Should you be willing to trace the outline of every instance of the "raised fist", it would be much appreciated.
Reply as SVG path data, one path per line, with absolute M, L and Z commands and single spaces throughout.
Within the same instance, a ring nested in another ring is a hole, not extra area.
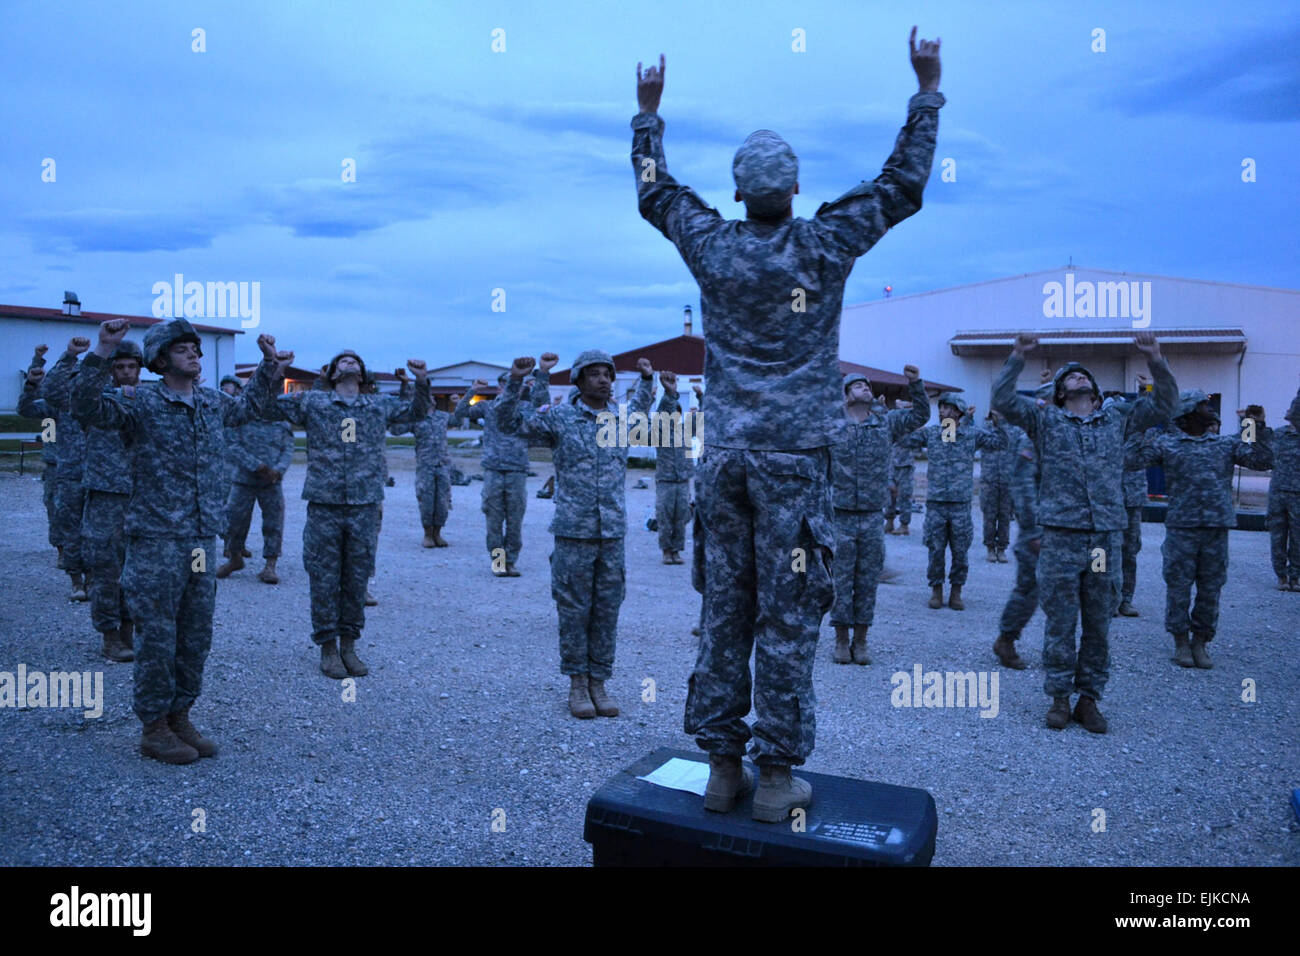
M 115 348 L 124 338 L 129 328 L 129 322 L 124 319 L 112 319 L 101 323 L 99 331 L 99 342 L 110 349 Z M 86 338 L 73 338 L 69 344 L 68 351 L 74 354 L 78 354 L 90 345 Z M 75 347 L 78 342 L 85 342 L 86 346 L 79 348 Z
M 1015 355 L 1023 356 L 1037 347 L 1038 343 L 1038 337 L 1031 334 L 1022 332 L 1017 335 L 1013 347 L 1013 351 Z
M 643 378 L 650 378 L 654 375 L 653 365 L 647 357 L 642 357 L 637 359 L 637 367 L 640 373 Z
M 702 387 L 697 384 L 692 386 L 693 391 L 697 398 L 698 399 L 702 399 L 704 393 Z
M 533 357 L 529 356 L 514 358 L 510 372 L 511 377 L 516 380 L 521 380 L 535 367 L 535 361 Z
M 43 357 L 48 350 L 48 345 L 44 344 L 40 344 L 35 347 L 34 353 L 37 358 Z
M 407 376 L 407 369 L 404 367 L 399 367 L 394 370 L 394 375 L 401 380 L 405 380 Z
M 1161 358 L 1160 348 L 1154 332 L 1144 331 L 1135 334 L 1133 339 L 1135 347 L 1143 354 L 1147 356 L 1149 361 L 1155 361 Z
M 558 363 L 559 358 L 556 353 L 548 351 L 541 354 L 539 361 L 538 366 L 542 372 L 547 373 Z
M 1040 374 L 1040 384 L 1045 384 L 1050 381 L 1053 375 L 1052 370 L 1048 368 L 1044 368 Z
M 258 336 L 257 343 L 262 354 L 267 361 L 275 361 L 276 355 L 276 340 L 274 336 L 264 333 Z
M 426 360 L 414 359 L 408 359 L 407 363 L 407 367 L 414 375 L 417 381 L 421 382 L 426 381 L 428 372 Z
M 74 355 L 79 355 L 89 349 L 91 344 L 89 338 L 82 336 L 74 336 L 68 343 L 67 351 Z
M 677 380 L 675 372 L 669 371 L 661 371 L 659 374 L 659 381 L 667 393 L 677 394 Z
M 28 369 L 26 376 L 26 382 L 31 385 L 35 386 L 39 386 L 45 375 L 45 371 L 42 367 L 36 366 Z
M 470 392 L 479 393 L 486 389 L 491 388 L 487 380 L 481 379 L 476 379 L 472 384 Z
M 919 368 L 915 365 L 909 364 L 904 366 L 903 372 L 908 381 L 911 382 L 917 381 L 920 377 Z

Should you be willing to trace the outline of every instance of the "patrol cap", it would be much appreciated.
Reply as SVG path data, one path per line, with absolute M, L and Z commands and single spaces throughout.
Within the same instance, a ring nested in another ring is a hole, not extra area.
M 590 366 L 603 364 L 609 366 L 612 373 L 616 370 L 613 358 L 609 353 L 598 349 L 586 349 L 575 358 L 570 371 L 571 382 L 576 386 L 582 370 Z
M 846 394 L 851 386 L 857 382 L 865 382 L 870 385 L 869 379 L 864 374 L 858 373 L 851 373 L 843 377 L 842 384 L 842 391 Z
M 957 393 L 949 391 L 939 395 L 937 401 L 937 405 L 950 404 L 958 409 L 959 414 L 964 415 L 968 408 L 967 403 Z
M 144 339 L 143 352 L 144 364 L 152 372 L 162 372 L 161 360 L 165 360 L 171 346 L 180 341 L 193 341 L 199 348 L 199 355 L 202 355 L 200 338 L 191 324 L 185 318 L 176 318 L 153 325 L 147 330 Z
M 331 360 L 328 366 L 326 376 L 328 385 L 332 387 L 334 382 L 337 365 L 339 359 L 345 356 L 349 356 L 357 360 L 361 369 L 361 383 L 364 384 L 370 379 L 365 364 L 358 353 L 350 349 L 344 349 L 335 355 Z
M 133 341 L 123 339 L 109 356 L 108 362 L 111 363 L 120 359 L 134 359 L 142 366 L 144 365 L 143 354 L 139 345 Z
M 1101 392 L 1094 376 L 1089 369 L 1077 362 L 1068 362 L 1056 371 L 1051 381 L 1052 389 L 1052 396 L 1054 403 L 1061 406 L 1064 402 L 1064 397 L 1062 393 L 1062 384 L 1065 377 L 1072 372 L 1081 372 L 1089 379 L 1094 394 L 1099 403 L 1102 399 Z
M 798 160 L 790 146 L 775 131 L 759 130 L 750 134 L 733 158 L 733 179 L 748 209 L 758 216 L 777 216 L 785 210 L 798 179 Z

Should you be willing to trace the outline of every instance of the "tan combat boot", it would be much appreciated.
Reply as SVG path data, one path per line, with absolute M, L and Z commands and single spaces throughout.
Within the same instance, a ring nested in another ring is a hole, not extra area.
M 1046 717 L 1046 724 L 1050 729 L 1061 730 L 1068 726 L 1071 716 L 1069 695 L 1054 697 Z
M 264 567 L 258 574 L 258 579 L 269 585 L 274 585 L 278 584 L 280 580 L 278 576 L 276 568 L 277 558 L 266 558 Z
M 569 697 L 569 708 L 572 715 L 582 719 L 588 719 L 596 717 L 596 710 L 591 698 L 587 674 L 576 675 L 571 675 L 571 685 Z
M 1004 549 L 998 549 L 996 552 L 997 563 L 1010 563 L 1007 557 Z
M 348 673 L 340 657 L 336 640 L 330 640 L 320 645 L 320 671 L 332 679 L 341 680 L 347 677 Z
M 189 720 L 190 707 L 186 708 L 168 715 L 167 722 L 170 728 L 177 738 L 196 751 L 200 757 L 213 757 L 218 753 L 218 748 L 215 742 L 202 736 Z
M 666 565 L 670 565 L 675 563 L 672 556 L 672 552 L 669 550 L 664 550 L 662 553 L 662 563 Z
M 904 536 L 910 536 L 910 526 L 907 524 L 903 524 L 899 533 Z
M 199 759 L 198 751 L 177 737 L 169 725 L 165 716 L 143 726 L 140 751 L 144 755 L 168 764 L 187 764 Z
M 511 563 L 507 563 L 504 575 L 508 577 L 517 577 L 521 576 L 521 572 L 519 572 L 515 564 Z
M 619 709 L 613 700 L 608 695 L 605 689 L 603 680 L 596 680 L 589 677 L 588 684 L 589 694 L 597 715 L 604 717 L 618 717 Z
M 1107 733 L 1108 723 L 1097 707 L 1096 702 L 1093 698 L 1081 694 L 1077 702 L 1073 715 L 1073 719 L 1081 723 L 1090 733 L 1101 734 Z
M 963 586 L 953 584 L 951 588 L 949 600 L 949 607 L 954 610 L 960 611 L 966 609 L 961 594 Z
M 120 630 L 111 630 L 103 632 L 102 654 L 106 659 L 117 662 L 126 662 L 134 659 L 133 651 L 122 644 Z
M 355 653 L 355 638 L 341 637 L 340 642 L 340 659 L 350 676 L 368 676 L 368 668 Z
M 944 602 L 943 600 L 942 585 L 937 585 L 932 587 L 932 594 L 928 603 L 931 609 L 939 609 L 943 607 Z
M 433 527 L 433 538 L 435 547 L 444 548 L 449 546 L 448 542 L 442 537 L 440 527 Z
M 88 601 L 88 597 L 85 580 L 83 574 L 70 574 L 71 590 L 69 597 L 69 601 Z
M 242 556 L 232 553 L 229 559 L 218 568 L 215 576 L 219 579 L 223 579 L 229 577 L 232 573 L 241 569 L 246 565 Z
M 1292 578 L 1288 580 L 1290 585 L 1289 590 L 1293 592 L 1300 592 L 1300 578 Z
M 790 766 L 770 764 L 760 767 L 760 782 L 754 797 L 752 817 L 756 822 L 779 823 L 787 819 L 795 808 L 807 807 L 811 803 L 812 785 L 802 778 L 792 777 Z
M 368 586 L 365 592 L 364 604 L 368 607 L 377 606 L 378 602 L 371 592 Z
M 437 546 L 433 535 L 430 529 L 426 528 L 422 540 L 421 547 L 431 549 Z
M 1017 635 L 1003 631 L 995 641 L 992 648 L 995 655 L 1003 666 L 1019 670 L 1026 669 L 1026 663 L 1019 655 L 1015 645 Z
M 986 560 L 990 563 L 997 563 L 997 554 L 994 548 L 987 548 L 987 556 Z
M 849 629 L 846 627 L 836 626 L 835 629 L 836 640 L 833 655 L 833 661 L 838 664 L 847 664 L 851 662 L 851 651 L 849 641 Z
M 859 665 L 868 665 L 872 662 L 867 651 L 867 641 L 866 637 L 867 627 L 863 626 L 854 628 L 851 650 L 852 662 Z
M 1209 669 L 1213 667 L 1213 663 L 1208 653 L 1207 646 L 1211 638 L 1194 635 L 1191 639 L 1189 651 L 1196 668 Z
M 1132 604 L 1130 598 L 1123 598 L 1117 610 L 1118 616 L 1135 617 L 1139 616 L 1139 612 Z
M 895 534 L 895 523 L 894 518 L 891 517 L 886 519 L 885 529 L 885 533 L 890 534 Z
M 1285 577 L 1278 577 L 1277 582 L 1277 590 L 1282 591 L 1287 591 L 1291 589 L 1289 579 Z
M 1172 660 L 1180 666 L 1190 668 L 1196 666 L 1191 651 L 1186 633 L 1173 635 L 1175 644 L 1175 652 Z
M 724 813 L 731 811 L 739 798 L 753 790 L 753 772 L 743 765 L 740 757 L 714 754 L 709 757 L 710 774 L 704 797 L 704 808 L 710 811 Z

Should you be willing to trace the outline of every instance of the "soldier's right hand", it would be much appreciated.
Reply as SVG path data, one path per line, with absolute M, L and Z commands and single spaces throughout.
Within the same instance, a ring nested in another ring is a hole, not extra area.
M 909 382 L 918 380 L 920 376 L 919 368 L 913 364 L 906 364 L 903 369 L 904 375 L 908 380 Z
M 677 378 L 675 372 L 669 371 L 661 371 L 659 374 L 659 382 L 664 387 L 665 391 L 673 394 L 677 394 Z
M 76 336 L 70 339 L 66 350 L 73 355 L 79 355 L 89 349 L 91 344 L 89 338 L 82 336 Z M 125 324 L 127 320 L 119 320 Z
M 641 61 L 637 65 L 637 95 L 639 110 L 644 113 L 656 113 L 662 96 L 666 67 L 665 56 L 661 53 L 658 68 L 651 66 L 646 69 L 643 76 Z
M 693 391 L 697 398 L 702 398 L 704 393 L 702 387 L 696 384 L 692 386 Z
M 37 358 L 43 357 L 48 350 L 48 345 L 44 344 L 40 344 L 35 347 L 34 353 Z
M 99 343 L 103 346 L 114 348 L 123 340 L 129 328 L 129 322 L 125 319 L 112 319 L 101 323 L 99 331 Z M 73 344 L 79 340 L 74 338 L 69 345 L 69 351 L 73 351 Z M 88 340 L 84 338 L 80 340 L 86 342 L 86 347 L 90 346 Z M 77 350 L 77 354 L 85 348 Z
M 1038 344 L 1038 338 L 1031 334 L 1022 332 L 1017 335 L 1013 347 L 1013 353 L 1022 357 L 1029 352 L 1036 348 Z
M 535 367 L 535 359 L 531 356 L 522 356 L 514 359 L 510 372 L 511 377 L 516 380 L 521 380 Z
M 45 370 L 40 367 L 33 367 L 28 369 L 26 377 L 26 383 L 33 385 L 39 385 L 45 375 Z
M 1045 384 L 1050 381 L 1053 375 L 1052 371 L 1048 368 L 1044 368 L 1040 374 L 1040 384 Z

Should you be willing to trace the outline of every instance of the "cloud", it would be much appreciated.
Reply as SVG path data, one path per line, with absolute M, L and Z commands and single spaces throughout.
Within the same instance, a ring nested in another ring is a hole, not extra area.
M 67 211 L 48 211 L 20 216 L 20 228 L 44 247 L 57 244 L 77 252 L 131 252 L 174 251 L 209 247 L 217 234 L 234 223 L 230 215 L 215 215 L 200 209 L 179 210 L 173 209 L 162 213 L 140 210 L 103 208 L 87 208 Z

